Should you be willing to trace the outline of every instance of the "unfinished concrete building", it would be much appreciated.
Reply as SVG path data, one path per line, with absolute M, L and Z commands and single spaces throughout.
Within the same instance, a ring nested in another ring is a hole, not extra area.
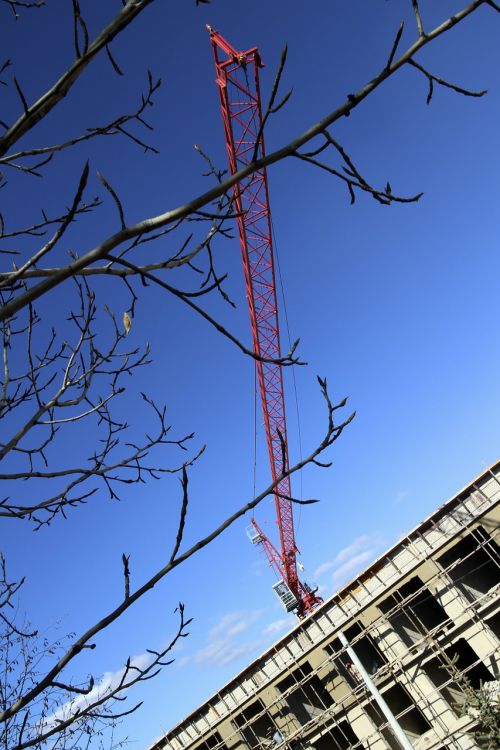
M 440 750 L 477 748 L 469 732 L 474 728 L 474 720 L 463 715 L 464 675 L 475 689 L 487 682 L 492 693 L 498 692 L 500 675 L 500 461 L 477 478 L 276 643 L 200 707 L 153 745 L 151 750 L 352 750 L 364 748 L 374 750 L 409 748 Z

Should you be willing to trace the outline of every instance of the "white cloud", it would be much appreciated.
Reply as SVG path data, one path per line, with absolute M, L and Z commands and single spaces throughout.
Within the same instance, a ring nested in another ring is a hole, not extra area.
M 337 588 L 344 583 L 367 564 L 375 558 L 385 542 L 379 534 L 364 534 L 356 538 L 348 545 L 339 551 L 333 560 L 326 561 L 317 568 L 314 574 L 315 580 L 326 573 L 333 571 L 331 578 L 333 586 Z
M 260 619 L 263 614 L 264 610 L 255 610 L 252 612 L 248 612 L 240 610 L 225 614 L 213 628 L 209 632 L 208 639 L 215 640 L 222 636 L 225 639 L 231 639 L 248 629 L 256 620 Z
M 349 545 L 341 550 L 337 555 L 335 559 L 336 564 L 344 563 L 360 553 L 362 551 L 368 546 L 372 546 L 373 538 L 366 534 L 358 537 Z
M 329 561 L 322 564 L 314 571 L 314 576 L 313 574 L 314 579 L 317 579 L 322 575 L 327 572 L 328 572 L 334 568 L 336 563 L 333 561 Z
M 263 632 L 263 636 L 276 635 L 281 632 L 292 627 L 293 623 L 291 619 L 285 618 L 281 618 L 270 623 L 264 628 Z
M 258 610 L 250 611 L 240 610 L 225 614 L 207 634 L 206 643 L 192 655 L 183 657 L 178 660 L 177 667 L 183 667 L 189 664 L 216 666 L 224 666 L 256 651 L 263 644 L 261 638 L 245 642 L 239 642 L 239 636 L 264 615 L 264 610 Z
M 332 581 L 335 583 L 345 582 L 350 575 L 360 570 L 363 565 L 373 559 L 374 554 L 374 550 L 370 548 L 370 549 L 355 555 L 344 563 L 340 567 L 336 568 L 332 576 Z
M 261 641 L 255 641 L 239 644 L 221 639 L 221 640 L 210 643 L 206 646 L 196 652 L 193 659 L 194 663 L 201 665 L 219 666 L 224 666 L 229 664 L 241 657 L 249 654 L 259 648 Z

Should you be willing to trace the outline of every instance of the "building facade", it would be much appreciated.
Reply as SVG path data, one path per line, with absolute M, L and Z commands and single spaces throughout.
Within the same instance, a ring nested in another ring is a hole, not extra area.
M 477 746 L 469 732 L 474 729 L 474 719 L 462 714 L 467 685 L 475 689 L 485 685 L 496 695 L 500 686 L 500 461 L 477 478 L 288 633 L 211 698 L 154 744 L 150 750 L 355 750 L 446 749 L 468 750 Z

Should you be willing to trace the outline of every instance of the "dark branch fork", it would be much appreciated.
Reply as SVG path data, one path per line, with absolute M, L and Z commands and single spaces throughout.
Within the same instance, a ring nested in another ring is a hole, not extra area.
M 48 218 L 44 211 L 42 210 L 43 221 L 34 224 L 30 226 L 8 232 L 5 232 L 5 223 L 2 215 L 0 213 L 0 240 L 23 236 L 44 236 L 51 225 L 66 223 L 68 212 L 54 218 Z M 100 201 L 96 197 L 88 204 L 82 201 L 82 205 L 77 208 L 75 212 L 75 216 L 88 213 L 94 208 L 100 205 Z M 2 280 L 10 275 L 5 273 L 1 275 Z M 29 279 L 29 274 L 25 277 Z
M 61 238 L 68 227 L 74 219 L 79 208 L 88 179 L 89 167 L 87 162 L 81 175 L 77 189 L 71 206 L 55 233 L 49 241 L 33 256 L 20 268 L 11 273 L 8 278 L 9 285 L 15 284 L 17 280 L 24 276 L 25 272 L 35 265 L 43 257 L 50 252 Z M 0 287 L 5 283 L 0 280 Z

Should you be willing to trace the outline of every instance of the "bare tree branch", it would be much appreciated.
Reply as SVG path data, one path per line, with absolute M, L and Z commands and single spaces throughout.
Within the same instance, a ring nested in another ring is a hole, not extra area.
M 231 341 L 245 354 L 258 361 L 279 364 L 283 366 L 300 365 L 306 364 L 294 356 L 300 340 L 296 340 L 287 354 L 277 359 L 273 359 L 267 358 L 247 348 L 232 334 L 223 326 L 204 310 L 195 303 L 184 293 L 148 272 L 124 259 L 108 255 L 108 259 L 116 263 L 122 264 L 129 268 L 133 269 L 135 273 L 157 285 L 169 292 L 182 301 L 190 307 L 208 322 L 220 333 Z
M 399 44 L 404 28 L 404 20 L 400 25 L 393 44 L 386 66 L 386 69 L 390 69 L 392 64 Z
M 416 20 L 418 33 L 420 38 L 425 38 L 425 34 L 421 17 L 419 6 L 419 0 L 411 0 Z
M 56 153 L 98 137 L 105 137 L 121 135 L 139 145 L 147 152 L 159 153 L 155 147 L 129 132 L 124 127 L 137 121 L 143 127 L 150 131 L 154 130 L 143 116 L 146 109 L 152 105 L 154 95 L 161 84 L 161 79 L 153 80 L 152 74 L 148 70 L 148 87 L 146 93 L 141 95 L 141 101 L 136 110 L 128 114 L 118 116 L 106 124 L 88 128 L 86 133 L 56 144 L 35 148 L 26 149 L 13 153 L 4 155 L 0 160 L 0 164 L 33 174 L 37 174 L 37 169 L 47 163 L 47 160 L 40 162 L 32 167 L 23 166 L 17 163 L 21 159 L 42 155 L 51 157 Z
M 291 156 L 296 156 L 298 149 L 322 133 L 331 125 L 342 117 L 346 116 L 387 79 L 410 61 L 417 52 L 446 32 L 463 21 L 482 5 L 490 5 L 486 0 L 475 0 L 425 35 L 420 37 L 388 68 L 386 66 L 355 94 L 349 94 L 346 102 L 309 128 L 286 145 L 246 166 L 203 194 L 176 208 L 143 220 L 125 228 L 105 239 L 83 255 L 60 269 L 52 275 L 19 295 L 0 310 L 0 321 L 11 316 L 24 307 L 85 268 L 109 255 L 116 247 L 134 238 L 165 227 L 186 217 L 225 194 L 236 184 L 249 175 L 261 169 Z M 0 141 L 0 147 L 3 141 L 5 152 L 18 134 L 34 124 L 29 120 L 21 118 L 18 125 L 14 126 Z M 88 55 L 97 54 L 97 41 L 90 45 L 87 55 L 82 57 L 78 64 L 85 59 L 88 65 Z M 131 19 L 128 14 L 125 18 L 120 16 L 121 22 L 113 27 L 114 36 L 122 27 L 121 23 L 129 23 Z M 107 33 L 102 33 L 99 38 L 102 47 L 108 42 Z M 145 0 L 133 6 L 138 12 L 145 7 Z M 121 13 L 131 12 L 131 4 L 127 4 Z M 57 102 L 50 97 L 51 107 Z
M 22 696 L 0 713 L 0 723 L 20 712 L 48 688 L 57 678 L 68 664 L 86 647 L 92 639 L 116 620 L 130 607 L 141 598 L 174 569 L 186 561 L 217 538 L 237 520 L 261 503 L 263 499 L 273 494 L 274 490 L 283 479 L 311 463 L 337 440 L 354 417 L 354 413 L 337 425 L 334 420 L 334 412 L 341 404 L 333 405 L 328 394 L 326 379 L 317 378 L 327 409 L 327 428 L 324 436 L 319 444 L 311 453 L 281 475 L 264 490 L 222 521 L 213 531 L 201 538 L 184 552 L 171 557 L 165 566 L 161 568 L 117 607 L 111 611 L 79 637 L 57 662 L 50 671 Z M 181 508 L 179 527 L 184 522 Z M 178 531 L 177 538 L 181 535 Z
M 87 27 L 83 18 L 81 12 L 78 0 L 72 0 L 73 14 L 73 25 L 75 54 L 77 58 L 81 58 L 88 50 L 89 39 Z M 81 32 L 83 39 L 83 54 L 80 50 L 79 36 Z
M 487 90 L 474 91 L 460 87 L 454 84 L 432 74 L 421 65 L 412 59 L 409 59 L 408 63 L 423 73 L 427 78 L 429 85 L 429 92 L 427 98 L 427 104 L 430 104 L 433 94 L 434 89 L 433 86 L 434 82 L 442 86 L 450 89 L 465 96 L 476 97 L 478 98 L 484 96 L 487 92 Z
M 27 270 L 33 266 L 44 256 L 53 249 L 75 217 L 77 211 L 83 195 L 84 190 L 87 184 L 89 171 L 88 161 L 84 168 L 71 206 L 68 212 L 63 219 L 59 227 L 49 241 L 33 256 L 20 268 L 10 275 L 8 280 L 10 285 L 14 284 L 18 279 L 24 275 Z M 0 287 L 4 284 L 0 278 Z
M 153 0 L 134 0 L 134 2 L 127 2 L 116 16 L 88 47 L 88 48 L 68 69 L 34 104 L 30 105 L 14 124 L 7 131 L 0 140 L 0 156 L 5 155 L 12 145 L 30 130 L 57 105 L 60 100 L 67 94 L 79 77 L 95 56 L 119 34 L 150 4 Z M 29 2 L 30 7 L 38 4 Z M 14 0 L 6 0 L 12 5 Z M 19 1 L 14 4 L 20 5 Z
M 122 205 L 119 199 L 117 194 L 110 185 L 103 175 L 98 172 L 97 174 L 99 179 L 109 193 L 112 197 L 114 201 L 118 211 L 120 219 L 121 229 L 125 229 L 125 224 L 124 213 Z
M 268 120 L 271 115 L 279 111 L 286 103 L 292 95 L 292 90 L 289 90 L 288 92 L 278 105 L 275 105 L 276 96 L 277 96 L 286 61 L 288 49 L 286 44 L 282 51 L 278 70 L 273 85 L 268 105 L 265 112 L 257 134 L 255 140 L 256 142 L 251 161 L 254 162 L 257 158 L 260 146 L 261 138 Z

